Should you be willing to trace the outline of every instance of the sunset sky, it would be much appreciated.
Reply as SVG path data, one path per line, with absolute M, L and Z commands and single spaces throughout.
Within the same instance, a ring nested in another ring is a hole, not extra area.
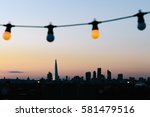
M 57 59 L 59 70 L 59 74 L 61 77 L 79 75 L 84 75 L 86 71 L 92 71 L 100 67 L 102 68 L 102 73 L 105 74 L 107 69 L 111 70 L 113 77 L 116 77 L 118 73 L 123 73 L 125 77 L 132 76 L 138 77 L 142 76 L 146 77 L 150 76 L 150 14 L 144 16 L 147 26 L 144 31 L 139 31 L 137 28 L 137 17 L 113 22 L 101 24 L 99 26 L 101 37 L 97 40 L 90 38 L 92 25 L 71 27 L 59 28 L 54 28 L 55 37 L 55 41 L 51 43 L 46 41 L 47 29 L 27 28 L 22 28 L 16 27 L 12 28 L 12 37 L 10 41 L 5 41 L 2 37 L 5 27 L 0 26 L 0 78 L 6 77 L 7 78 L 26 78 L 26 77 L 37 78 L 45 77 L 48 71 L 54 72 L 54 61 Z M 31 25 L 44 26 L 50 23 L 54 25 L 60 25 L 82 23 L 86 23 L 91 22 L 95 18 L 100 21 L 137 14 L 139 9 L 140 9 L 144 12 L 150 11 L 150 1 L 134 0 L 65 0 L 0 0 L 0 24 L 6 24 L 10 22 L 15 25 Z M 12 73 L 11 71 L 17 72 L 19 73 Z

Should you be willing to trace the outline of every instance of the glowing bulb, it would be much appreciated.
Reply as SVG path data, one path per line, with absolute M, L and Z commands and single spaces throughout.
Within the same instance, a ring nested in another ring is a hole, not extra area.
M 6 26 L 6 29 L 3 35 L 3 37 L 5 40 L 9 40 L 11 37 L 11 28 L 14 26 L 9 23 L 3 26 Z
M 93 39 L 98 39 L 100 35 L 99 32 L 99 30 L 97 29 L 93 30 L 92 29 L 92 34 L 91 35 Z
M 5 31 L 3 35 L 3 39 L 6 40 L 10 40 L 11 36 L 11 33 L 7 31 Z
M 98 39 L 100 35 L 99 33 L 99 29 L 98 26 L 99 22 L 97 21 L 96 20 L 96 19 L 92 22 L 88 24 L 92 24 L 92 30 L 91 35 L 93 39 Z

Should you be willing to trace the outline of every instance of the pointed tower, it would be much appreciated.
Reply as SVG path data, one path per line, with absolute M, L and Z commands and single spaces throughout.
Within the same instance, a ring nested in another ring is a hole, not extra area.
M 57 60 L 55 60 L 55 80 L 59 80 L 58 69 L 57 64 Z

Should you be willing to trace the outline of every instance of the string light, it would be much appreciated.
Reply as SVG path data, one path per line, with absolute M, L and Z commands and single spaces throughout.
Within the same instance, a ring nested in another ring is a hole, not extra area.
M 51 24 L 47 26 L 44 27 L 47 28 L 48 28 L 47 39 L 48 42 L 53 42 L 55 38 L 53 30 L 56 26 L 54 26 Z
M 93 39 L 98 39 L 100 36 L 98 25 L 98 24 L 110 22 L 124 19 L 135 17 L 137 17 L 138 20 L 137 21 L 138 23 L 137 28 L 141 31 L 145 29 L 146 28 L 146 24 L 144 19 L 144 15 L 149 14 L 150 12 L 142 12 L 140 9 L 139 12 L 135 14 L 130 16 L 122 17 L 114 19 L 107 20 L 103 21 L 99 21 L 95 20 L 89 23 L 72 24 L 68 25 L 58 25 L 58 26 L 50 24 L 46 26 L 35 26 L 19 25 L 12 25 L 11 23 L 5 24 L 0 24 L 0 26 L 5 26 L 6 28 L 5 33 L 4 31 L 3 38 L 6 40 L 10 40 L 11 36 L 11 28 L 14 27 L 18 27 L 33 28 L 46 28 L 48 29 L 47 38 L 46 38 L 48 42 L 53 42 L 55 38 L 54 33 L 54 28 L 61 27 L 68 27 L 75 26 L 88 25 L 92 25 L 92 33 L 91 35 Z
M 92 24 L 92 31 L 91 35 L 93 39 L 98 39 L 100 35 L 99 33 L 99 29 L 98 26 L 99 22 L 97 21 L 96 20 L 96 19 L 92 22 L 88 24 Z
M 144 15 L 148 13 L 144 12 L 146 13 L 141 12 L 141 10 L 138 11 L 140 12 L 134 15 L 137 16 L 138 20 L 138 23 L 137 28 L 142 31 L 143 30 L 146 28 L 146 24 L 144 19 Z
M 2 26 L 6 26 L 6 29 L 4 33 L 3 34 L 3 39 L 6 40 L 10 40 L 11 36 L 11 28 L 14 26 L 9 23 L 5 25 Z

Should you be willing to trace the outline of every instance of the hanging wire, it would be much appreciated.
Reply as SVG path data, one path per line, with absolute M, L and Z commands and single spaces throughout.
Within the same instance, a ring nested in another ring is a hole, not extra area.
M 32 28 L 47 28 L 48 30 L 47 40 L 50 42 L 52 42 L 54 39 L 54 34 L 53 29 L 59 27 L 67 27 L 78 26 L 87 25 L 91 25 L 93 26 L 92 31 L 96 32 L 97 34 L 96 36 L 95 33 L 93 38 L 97 38 L 99 37 L 98 34 L 99 36 L 98 31 L 98 24 L 106 23 L 109 22 L 121 20 L 130 18 L 135 17 L 139 18 L 138 19 L 138 28 L 139 30 L 143 30 L 147 27 L 146 26 L 144 18 L 144 14 L 145 15 L 150 13 L 150 11 L 148 12 L 142 12 L 140 9 L 139 12 L 133 15 L 123 17 L 112 19 L 102 21 L 98 21 L 95 19 L 94 21 L 86 23 L 73 24 L 61 25 L 54 25 L 50 24 L 46 26 L 40 26 L 24 25 L 12 25 L 11 23 L 5 24 L 0 24 L 0 26 L 5 26 L 6 28 L 5 32 L 7 32 L 4 36 L 5 38 L 6 36 L 8 41 L 8 36 L 6 34 L 10 33 L 11 32 L 11 28 L 14 27 Z
M 129 16 L 117 18 L 108 20 L 100 21 L 96 21 L 99 23 L 103 23 L 115 21 L 129 18 L 136 17 L 140 14 L 141 14 L 145 15 L 150 13 L 150 11 L 148 12 L 141 12 L 141 10 L 139 10 L 139 13 Z M 79 26 L 92 24 L 92 22 L 88 22 L 90 23 L 85 23 L 73 24 L 61 25 L 57 25 L 54 27 L 66 27 Z M 31 28 L 48 28 L 45 26 L 39 26 L 25 25 L 12 25 L 12 27 L 18 27 Z M 0 24 L 0 26 L 6 26 L 6 24 Z

